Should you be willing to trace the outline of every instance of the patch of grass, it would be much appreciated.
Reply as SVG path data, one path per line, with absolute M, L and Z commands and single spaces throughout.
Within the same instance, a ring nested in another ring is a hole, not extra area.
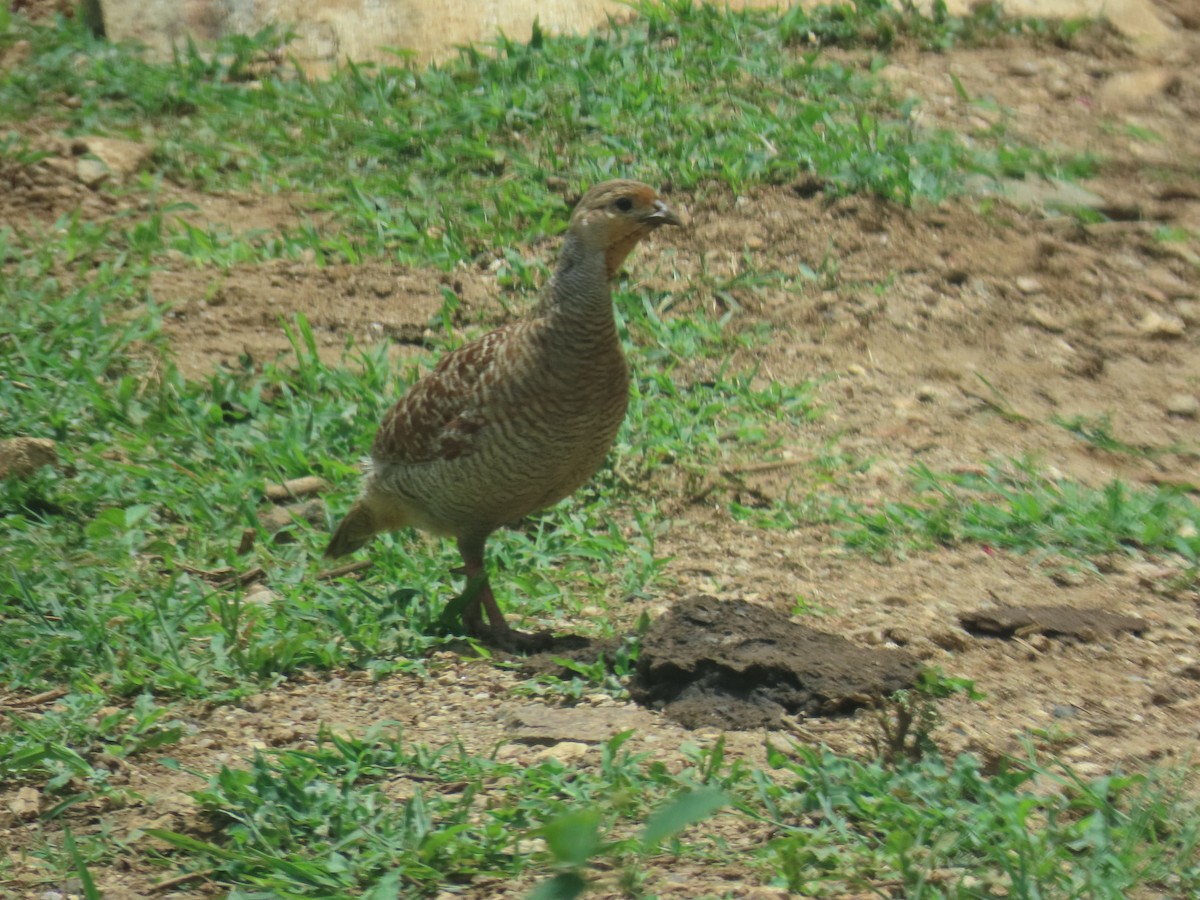
M 1098 489 L 1042 475 L 1027 463 L 992 468 L 986 475 L 943 475 L 920 466 L 913 470 L 916 503 L 888 503 L 881 511 L 858 511 L 849 518 L 853 524 L 843 535 L 850 545 L 874 551 L 905 537 L 949 546 L 967 541 L 1020 552 L 1051 551 L 1088 557 L 1117 552 L 1137 551 L 1178 554 L 1193 565 L 1200 559 L 1200 508 L 1181 491 L 1165 488 L 1134 489 L 1116 480 Z
M 427 894 L 447 883 L 468 879 L 540 880 L 532 897 L 577 896 L 592 886 L 634 894 L 646 855 L 657 852 L 705 860 L 707 865 L 756 870 L 763 882 L 815 897 L 838 896 L 892 882 L 908 897 L 985 896 L 1087 896 L 1118 898 L 1139 885 L 1182 897 L 1200 884 L 1196 815 L 1169 778 L 1117 774 L 1086 780 L 1067 767 L 1012 760 L 989 773 L 969 754 L 948 761 L 935 753 L 884 762 L 863 762 L 819 748 L 768 749 L 770 769 L 753 769 L 725 758 L 722 741 L 703 751 L 691 748 L 692 763 L 675 772 L 623 748 L 628 732 L 607 742 L 597 766 L 580 770 L 551 759 L 526 765 L 467 754 L 455 746 L 434 749 L 376 731 L 361 738 L 326 733 L 312 750 L 258 754 L 247 769 L 225 768 L 194 794 L 220 834 L 218 839 L 162 830 L 151 833 L 176 847 L 175 864 L 187 871 L 212 870 L 210 877 L 228 889 L 296 896 Z M 699 821 L 732 817 L 740 819 L 721 841 L 680 841 L 681 832 Z
M 168 65 L 149 63 L 131 49 L 96 41 L 75 21 L 48 27 L 19 24 L 12 34 L 31 42 L 30 61 L 0 77 L 0 105 L 14 117 L 50 114 L 71 133 L 152 134 L 155 176 L 203 190 L 286 192 L 310 196 L 311 209 L 333 213 L 334 226 L 320 229 L 308 222 L 275 235 L 243 236 L 183 224 L 162 230 L 159 249 L 173 249 L 220 264 L 312 251 L 318 259 L 356 260 L 369 253 L 446 266 L 550 233 L 560 221 L 562 205 L 548 177 L 563 174 L 572 188 L 620 173 L 692 191 L 716 182 L 738 190 L 757 182 L 788 182 L 810 171 L 834 193 L 867 192 L 902 202 L 945 196 L 965 171 L 1059 174 L 1061 161 L 1000 134 L 967 147 L 952 133 L 920 130 L 913 119 L 914 102 L 892 96 L 870 67 L 859 69 L 821 59 L 820 46 L 888 46 L 896 34 L 916 34 L 923 44 L 951 44 L 969 32 L 994 34 L 1003 27 L 999 18 L 954 19 L 941 10 L 930 18 L 876 2 L 783 14 L 678 3 L 640 5 L 634 23 L 583 37 L 546 37 L 537 32 L 528 44 L 503 39 L 487 50 L 464 49 L 458 58 L 426 69 L 351 64 L 327 80 L 311 80 L 265 63 L 281 42 L 278 33 L 232 38 L 206 58 L 189 48 Z
M 623 748 L 631 733 L 617 735 L 601 748 L 601 762 L 595 770 L 578 770 L 553 759 L 527 766 L 468 754 L 453 746 L 434 749 L 376 731 L 360 739 L 327 732 L 312 750 L 257 754 L 248 769 L 223 768 L 195 797 L 221 830 L 219 842 L 163 830 L 149 833 L 176 846 L 201 866 L 214 868 L 216 881 L 284 896 L 390 896 L 431 893 L 440 885 L 477 878 L 515 879 L 526 872 L 565 863 L 578 873 L 593 856 L 601 855 L 618 863 L 639 851 L 639 837 L 629 826 L 648 821 L 640 842 L 652 849 L 699 817 L 696 809 L 677 809 L 663 802 L 699 788 L 694 770 L 674 775 Z
M 1064 897 L 1125 898 L 1135 886 L 1183 897 L 1200 886 L 1197 850 L 1200 840 L 1195 810 L 1169 779 L 1118 774 L 1088 780 L 1063 767 L 1045 767 L 1032 760 L 1004 764 L 994 773 L 986 773 L 975 758 L 965 754 L 952 761 L 933 755 L 893 767 L 839 757 L 826 750 L 796 748 L 791 755 L 773 751 L 771 763 L 781 773 L 774 782 L 759 782 L 761 796 L 785 830 L 766 851 L 779 885 L 807 896 L 822 897 L 869 890 L 881 883 L 894 883 L 905 897 Z
M 1029 460 L 992 464 L 984 474 L 939 474 L 920 464 L 911 469 L 913 499 L 866 507 L 837 493 L 814 493 L 798 501 L 781 501 L 765 511 L 734 508 L 734 514 L 765 526 L 786 527 L 817 521 L 835 525 L 847 546 L 882 557 L 907 548 L 974 543 L 1016 552 L 1057 553 L 1080 558 L 1098 557 L 1117 552 L 1177 555 L 1194 571 L 1200 561 L 1200 508 L 1183 490 L 1167 487 L 1135 488 L 1116 480 L 1098 489 L 1042 474 Z
M 144 693 L 124 707 L 108 706 L 103 694 L 96 692 L 67 694 L 45 711 L 34 709 L 25 714 L 15 711 L 5 712 L 6 728 L 0 732 L 0 784 L 31 783 L 39 785 L 47 804 L 40 816 L 45 820 L 56 820 L 77 804 L 101 797 L 113 804 L 131 797 L 124 774 L 127 761 L 176 743 L 186 730 L 182 722 L 171 718 L 170 708 L 156 703 L 153 697 Z

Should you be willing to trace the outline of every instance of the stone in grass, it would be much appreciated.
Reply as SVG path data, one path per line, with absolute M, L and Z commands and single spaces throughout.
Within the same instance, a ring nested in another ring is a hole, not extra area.
M 280 484 L 268 484 L 265 489 L 265 496 L 274 503 L 281 503 L 291 500 L 296 500 L 325 491 L 328 487 L 327 481 L 317 476 L 306 476 L 289 480 Z
M 637 671 L 629 691 L 636 701 L 663 711 L 687 728 L 708 727 L 735 730 L 781 727 L 783 714 L 809 716 L 847 713 L 913 684 L 922 666 L 918 658 L 899 650 L 861 648 L 842 637 L 809 628 L 776 611 L 741 600 L 721 600 L 701 594 L 679 602 L 653 624 L 642 641 Z
M 306 522 L 314 527 L 323 527 L 326 520 L 325 504 L 319 500 L 312 500 L 307 502 L 273 507 L 259 514 L 259 519 L 264 528 L 271 533 L 274 542 L 279 544 L 290 543 L 295 540 L 292 526 L 299 521 Z
M 93 156 L 100 167 L 94 171 L 102 173 L 105 178 L 111 176 L 122 180 L 136 173 L 150 158 L 153 152 L 153 145 L 119 138 L 92 136 L 81 136 L 72 140 L 70 151 L 76 157 Z M 81 175 L 80 180 L 88 183 Z
M 1165 403 L 1166 410 L 1170 415 L 1182 418 L 1195 419 L 1200 415 L 1200 402 L 1195 395 L 1185 393 L 1174 393 L 1169 396 Z
M 58 465 L 57 445 L 53 440 L 27 437 L 18 437 L 0 440 L 0 480 L 11 476 L 21 479 L 28 479 L 42 467 Z

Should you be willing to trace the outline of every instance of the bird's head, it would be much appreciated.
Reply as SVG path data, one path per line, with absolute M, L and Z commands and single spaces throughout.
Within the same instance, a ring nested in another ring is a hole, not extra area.
M 685 219 L 659 197 L 653 188 L 643 183 L 630 180 L 613 180 L 593 186 L 577 203 L 571 218 L 569 232 L 587 251 L 604 252 L 607 277 L 611 279 L 638 242 L 662 225 L 683 226 Z

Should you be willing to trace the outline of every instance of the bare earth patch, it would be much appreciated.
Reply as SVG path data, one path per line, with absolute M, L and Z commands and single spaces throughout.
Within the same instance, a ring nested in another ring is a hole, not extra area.
M 756 603 L 787 614 L 801 596 L 817 614 L 810 623 L 865 648 L 899 650 L 976 682 L 984 701 L 949 700 L 940 739 L 948 751 L 971 750 L 993 760 L 1032 738 L 1086 774 L 1186 760 L 1200 738 L 1200 596 L 1172 587 L 1178 566 L 1121 556 L 1104 562 L 1103 573 L 1074 572 L 1056 562 L 972 545 L 879 563 L 849 551 L 826 529 L 765 530 L 734 521 L 718 498 L 762 505 L 804 489 L 804 462 L 831 448 L 870 462 L 851 479 L 857 501 L 882 503 L 906 495 L 909 465 L 968 472 L 995 456 L 1032 456 L 1040 466 L 1095 486 L 1112 479 L 1184 485 L 1200 483 L 1200 71 L 1176 58 L 1150 64 L 1102 38 L 1078 50 L 1022 46 L 898 55 L 886 71 L 896 90 L 923 98 L 923 124 L 969 133 L 1000 123 L 1041 143 L 1095 152 L 1104 158 L 1104 176 L 1086 184 L 1110 220 L 1092 226 L 1035 202 L 968 198 L 910 211 L 861 197 L 828 201 L 797 185 L 686 199 L 694 223 L 688 235 L 663 240 L 667 260 L 651 275 L 634 261 L 633 274 L 682 295 L 701 271 L 733 280 L 745 273 L 780 273 L 778 285 L 731 291 L 740 306 L 734 324 L 768 323 L 773 338 L 762 354 L 760 377 L 790 382 L 819 378 L 826 414 L 788 449 L 797 464 L 711 477 L 715 490 L 670 500 L 674 524 L 655 549 L 673 560 L 652 617 L 697 594 Z M 193 376 L 291 352 L 280 323 L 299 310 L 312 322 L 323 357 L 336 361 L 347 341 L 419 346 L 442 306 L 442 284 L 463 297 L 465 322 L 499 321 L 506 316 L 491 274 L 482 268 L 447 274 L 402 270 L 379 261 L 353 267 L 291 262 L 218 271 L 181 266 L 156 274 L 149 290 L 169 308 L 166 326 L 185 372 Z M 511 695 L 524 676 L 445 653 L 432 660 L 433 676 L 298 678 L 236 706 L 190 710 L 190 733 L 168 754 L 199 773 L 243 764 L 257 749 L 308 745 L 322 726 L 359 733 L 380 722 L 396 722 L 412 739 L 532 761 L 564 744 L 581 765 L 598 760 L 598 731 L 561 721 L 537 741 L 528 739 L 528 700 Z M 124 809 L 75 809 L 71 824 L 79 834 L 104 826 L 122 835 L 153 826 L 203 835 L 206 829 L 187 794 L 200 780 L 142 758 L 113 764 L 113 782 L 146 798 Z M 0 172 L 0 216 L 47 223 L 70 207 L 99 219 L 119 211 L 58 164 L 32 177 Z M 986 608 L 1054 606 L 1136 618 L 1145 624 L 1134 631 L 1096 629 L 1081 641 L 1018 626 L 1004 638 L 968 632 L 962 618 Z M 690 732 L 664 716 L 594 694 L 580 708 L 633 724 L 633 749 L 676 761 L 681 742 L 714 740 L 714 729 Z M 852 752 L 869 747 L 872 718 L 784 719 L 775 735 Z M 0 795 L 0 834 L 17 880 L 38 891 L 38 863 L 22 853 L 42 824 L 12 811 L 16 793 Z M 292 205 L 256 199 L 202 211 L 243 228 L 273 228 L 296 221 Z M 108 898 L 145 896 L 169 872 L 141 862 L 94 870 Z M 732 889 L 722 872 L 673 870 L 654 874 L 647 890 L 679 898 Z M 1142 454 L 1103 452 L 1052 421 L 1102 417 Z M 732 734 L 728 752 L 761 764 L 764 730 Z M 461 897 L 520 896 L 529 885 L 483 885 Z M 205 897 L 204 885 L 186 882 L 165 897 Z M 1200 54 L 1200 35 L 1182 34 L 1192 59 Z M 730 835 L 730 846 L 752 848 L 755 834 Z M 959 96 L 951 72 L 972 100 Z

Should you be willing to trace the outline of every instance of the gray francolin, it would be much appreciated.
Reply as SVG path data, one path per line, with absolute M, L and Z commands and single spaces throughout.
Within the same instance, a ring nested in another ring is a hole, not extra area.
M 445 355 L 431 372 L 419 379 L 385 416 L 375 437 L 362 492 L 333 534 L 325 555 L 336 558 L 359 549 L 378 533 L 413 527 L 456 538 L 468 580 L 461 620 L 467 633 L 506 649 L 530 649 L 545 643 L 545 637 L 515 631 L 506 623 L 488 583 L 484 563 L 485 542 L 492 532 L 569 496 L 598 470 L 611 446 L 627 409 L 630 376 L 615 324 L 610 285 L 623 261 L 641 240 L 662 225 L 682 225 L 682 219 L 647 184 L 616 179 L 593 187 L 581 198 L 572 215 L 555 272 L 530 316 L 495 330 Z

